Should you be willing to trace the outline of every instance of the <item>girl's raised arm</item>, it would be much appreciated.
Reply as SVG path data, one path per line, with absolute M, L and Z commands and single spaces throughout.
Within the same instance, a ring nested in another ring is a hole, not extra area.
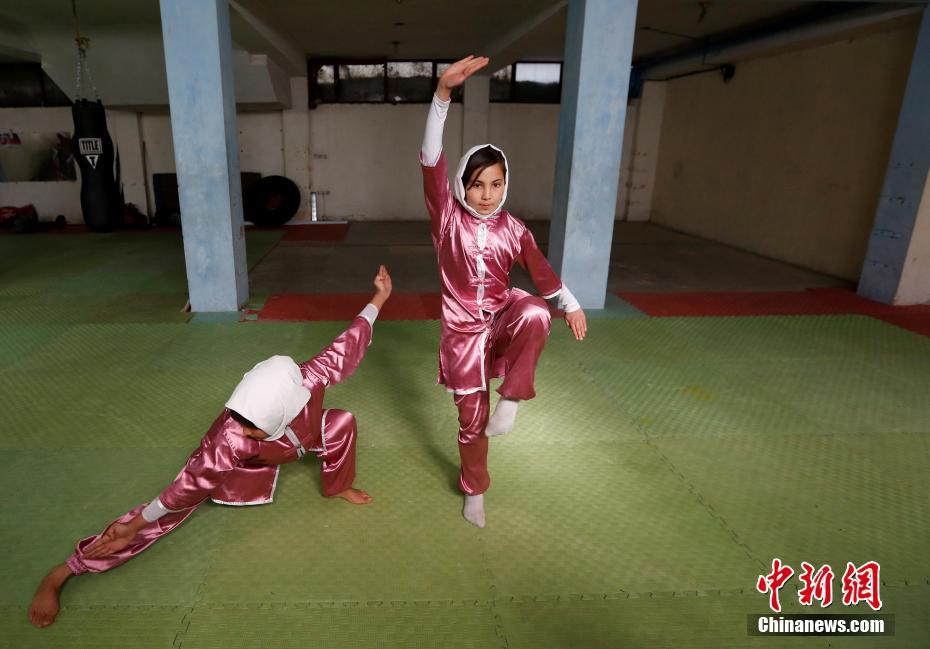
M 451 98 L 452 90 L 464 83 L 466 79 L 487 65 L 490 60 L 486 57 L 469 56 L 450 65 L 438 81 L 436 92 L 430 107 L 420 154 L 420 158 L 424 179 L 424 192 L 427 208 L 431 218 L 433 239 L 439 242 L 444 225 L 453 205 L 453 197 L 448 183 L 447 166 L 442 153 L 442 139 L 444 124 Z

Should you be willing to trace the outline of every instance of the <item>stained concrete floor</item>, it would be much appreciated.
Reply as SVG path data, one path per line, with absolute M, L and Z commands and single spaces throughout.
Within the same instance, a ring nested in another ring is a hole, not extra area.
M 818 287 L 851 287 L 850 282 L 763 257 L 722 244 L 677 232 L 649 223 L 618 222 L 615 227 L 608 283 L 608 291 L 745 291 L 800 290 Z M 366 290 L 377 264 L 383 263 L 390 269 L 396 290 L 407 292 L 436 292 L 440 289 L 428 223 L 424 221 L 400 222 L 353 222 L 344 242 L 281 241 L 250 273 L 251 294 L 355 292 Z M 528 223 L 542 249 L 546 252 L 550 223 L 537 221 Z M 530 288 L 528 276 L 516 266 L 513 277 L 515 285 Z

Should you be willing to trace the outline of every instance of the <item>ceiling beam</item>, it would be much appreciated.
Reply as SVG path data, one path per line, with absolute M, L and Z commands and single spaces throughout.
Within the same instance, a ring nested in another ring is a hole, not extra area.
M 559 0 L 529 19 L 521 23 L 499 38 L 491 42 L 475 54 L 489 57 L 491 61 L 490 65 L 479 73 L 488 75 L 519 60 L 525 55 L 529 44 L 534 33 L 549 26 L 556 21 L 564 21 L 565 11 L 569 0 Z
M 41 55 L 38 47 L 29 34 L 28 27 L 5 17 L 0 25 L 0 54 L 7 58 L 27 62 L 37 62 L 41 61 Z
M 306 57 L 301 49 L 293 44 L 291 40 L 271 26 L 269 21 L 260 17 L 235 0 L 229 0 L 232 38 L 234 43 L 252 54 L 265 54 L 272 59 L 291 76 L 305 76 L 307 71 Z

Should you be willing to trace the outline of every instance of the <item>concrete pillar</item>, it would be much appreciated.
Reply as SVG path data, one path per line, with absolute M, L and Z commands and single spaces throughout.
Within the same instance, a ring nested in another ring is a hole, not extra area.
M 890 159 L 858 288 L 859 295 L 888 304 L 909 304 L 930 302 L 930 184 L 927 177 L 930 172 L 930 10 L 925 9 L 923 15 L 900 113 Z
M 895 304 L 921 304 L 930 303 L 930 174 L 928 174 L 912 232 Z
M 311 183 L 310 160 L 310 116 L 308 102 L 308 81 L 306 77 L 290 77 L 291 107 L 284 110 L 282 119 L 283 127 L 284 175 L 297 184 L 301 195 L 301 206 L 289 223 L 310 222 L 310 191 Z
M 620 163 L 637 7 L 637 0 L 570 0 L 568 7 L 560 116 L 549 250 L 549 260 L 584 308 L 604 308 L 620 169 Z
M 488 139 L 489 98 L 490 82 L 490 75 L 475 75 L 466 80 L 464 84 L 462 134 L 463 151 L 466 151 L 473 146 L 487 143 Z
M 238 151 L 238 135 L 231 60 L 232 52 L 227 0 L 160 0 L 160 4 L 176 168 L 178 179 L 189 295 L 192 311 L 227 312 L 236 310 L 248 299 L 248 287 Z

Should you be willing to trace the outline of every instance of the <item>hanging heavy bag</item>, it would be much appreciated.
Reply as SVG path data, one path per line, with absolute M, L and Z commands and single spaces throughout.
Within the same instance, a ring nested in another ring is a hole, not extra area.
M 107 130 L 105 111 L 101 102 L 78 99 L 73 103 L 72 110 L 74 125 L 73 141 L 77 160 L 81 173 L 81 205 L 84 221 L 89 228 L 98 232 L 104 232 L 112 229 L 118 224 L 122 208 L 118 191 L 113 174 L 114 156 L 113 142 Z

